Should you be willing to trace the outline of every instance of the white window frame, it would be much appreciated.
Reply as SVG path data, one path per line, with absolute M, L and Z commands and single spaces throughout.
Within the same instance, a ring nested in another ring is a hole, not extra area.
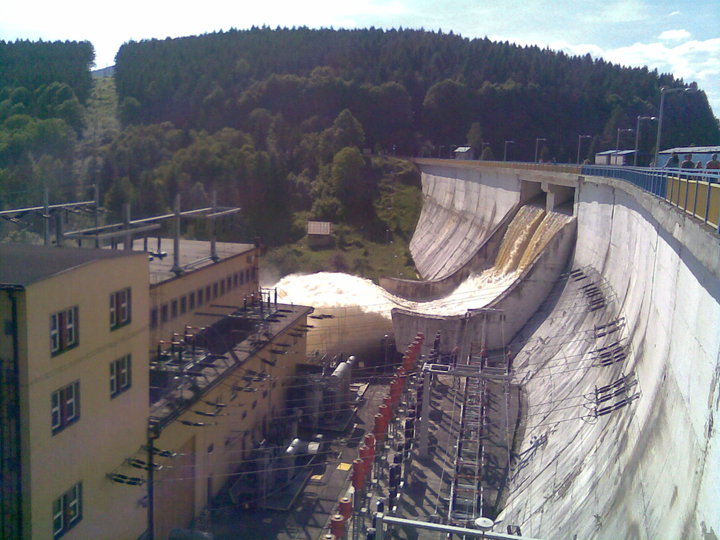
M 78 482 L 72 486 L 69 490 L 53 500 L 52 513 L 53 538 L 56 539 L 61 537 L 76 525 L 82 518 L 82 483 Z
M 131 288 L 128 287 L 110 294 L 109 308 L 110 314 L 110 329 L 113 330 L 129 324 L 131 321 Z
M 127 390 L 131 387 L 132 380 L 131 379 L 131 355 L 128 354 L 110 363 L 110 396 L 113 398 Z
M 78 420 L 80 416 L 79 391 L 79 381 L 75 381 L 57 390 L 51 394 L 51 429 L 53 436 Z
M 60 338 L 58 324 L 58 314 L 57 313 L 50 315 L 50 333 L 51 353 L 55 353 L 60 351 Z
M 50 341 L 50 349 L 51 355 L 57 355 L 79 344 L 79 309 L 77 305 L 64 309 L 50 315 L 49 331 Z

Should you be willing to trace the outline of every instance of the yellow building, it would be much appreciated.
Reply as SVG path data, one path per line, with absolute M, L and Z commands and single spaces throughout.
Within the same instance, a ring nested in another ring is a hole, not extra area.
M 205 315 L 201 329 L 190 331 L 172 344 L 167 344 L 151 367 L 151 398 L 150 429 L 153 447 L 157 449 L 155 463 L 163 468 L 154 473 L 152 481 L 154 538 L 167 538 L 171 529 L 189 527 L 222 488 L 226 488 L 255 444 L 263 440 L 271 430 L 271 424 L 286 426 L 282 418 L 287 384 L 295 373 L 296 365 L 305 359 L 308 307 L 276 304 L 265 292 L 264 302 L 214 315 Z
M 162 248 L 152 252 L 150 264 L 150 338 L 152 343 L 171 338 L 173 333 L 183 334 L 186 325 L 198 326 L 202 317 L 201 313 L 214 310 L 214 306 L 242 306 L 248 297 L 259 290 L 258 275 L 259 248 L 252 244 L 218 242 L 212 251 L 210 242 L 182 239 L 176 244 L 170 239 L 164 239 L 159 244 Z
M 0 411 L 2 426 L 2 538 L 137 538 L 145 531 L 144 487 L 117 484 L 109 475 L 131 469 L 126 460 L 137 454 L 146 438 L 148 410 L 148 372 L 146 368 L 148 335 L 148 258 L 146 254 L 89 249 L 56 248 L 22 245 L 0 245 L 0 300 L 2 384 Z
M 278 305 L 274 291 L 260 289 L 258 282 L 258 248 L 251 244 L 218 243 L 210 256 L 209 243 L 184 240 L 166 243 L 169 252 L 0 245 L 0 317 L 4 330 L 0 344 L 0 358 L 3 362 L 0 399 L 2 430 L 2 520 L 0 534 L 3 538 L 167 538 L 173 528 L 188 528 L 237 471 L 241 462 L 283 413 L 287 383 L 306 354 L 307 317 L 311 307 Z

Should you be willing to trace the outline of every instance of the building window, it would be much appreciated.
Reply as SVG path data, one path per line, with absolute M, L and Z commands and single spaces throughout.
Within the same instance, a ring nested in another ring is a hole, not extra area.
M 226 288 L 228 291 L 232 290 L 233 286 L 232 276 L 228 276 L 226 280 Z
M 197 303 L 198 307 L 202 306 L 204 303 L 203 293 L 203 289 L 201 288 L 197 290 Z
M 171 301 L 171 318 L 176 318 L 178 314 L 178 303 L 177 299 L 175 299 Z
M 167 322 L 168 318 L 168 304 L 166 303 L 161 306 L 161 322 L 163 323 Z
M 131 355 L 128 354 L 117 360 L 110 363 L 110 396 L 113 398 L 131 387 Z
M 110 326 L 111 330 L 115 329 L 128 324 L 131 322 L 131 288 L 126 288 L 110 294 Z
M 180 314 L 185 314 L 187 310 L 187 300 L 186 296 L 182 296 L 180 299 Z
M 242 272 L 239 272 L 239 279 L 240 285 L 243 285 L 244 283 L 244 272 L 240 271 Z
M 239 285 L 239 276 L 237 272 L 233 274 L 233 285 L 236 289 Z
M 224 279 L 219 282 L 220 286 L 220 294 L 221 296 L 225 294 L 225 281 Z
M 82 518 L 82 483 L 77 483 L 69 490 L 53 501 L 53 506 L 52 510 L 53 516 L 53 532 L 54 538 L 60 538 L 77 524 Z
M 79 419 L 80 414 L 79 389 L 79 381 L 75 381 L 69 385 L 54 392 L 51 397 L 51 413 L 52 433 L 56 434 Z
M 245 281 L 248 283 L 250 283 L 250 270 L 249 268 L 245 270 Z
M 217 298 L 218 297 L 218 293 L 219 287 L 218 282 L 215 282 L 212 286 L 212 294 L 213 299 Z
M 191 311 L 195 309 L 195 300 L 196 296 L 194 291 L 189 294 L 188 301 L 188 309 Z
M 210 302 L 212 300 L 211 293 L 211 286 L 209 285 L 207 285 L 205 289 L 205 300 L 206 302 Z
M 50 315 L 50 341 L 51 353 L 55 355 L 60 353 L 79 344 L 78 305 Z

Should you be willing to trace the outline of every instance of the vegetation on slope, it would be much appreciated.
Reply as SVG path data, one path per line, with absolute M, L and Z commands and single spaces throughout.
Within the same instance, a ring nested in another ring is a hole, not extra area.
M 283 272 L 343 268 L 367 276 L 413 274 L 406 248 L 421 205 L 419 175 L 413 166 L 394 155 L 448 155 L 454 146 L 468 144 L 486 159 L 502 155 L 504 140 L 516 140 L 509 159 L 533 160 L 537 136 L 547 139 L 540 156 L 574 162 L 578 134 L 594 134 L 591 144 L 583 145 L 587 155 L 615 146 L 617 128 L 633 127 L 636 115 L 655 115 L 661 86 L 682 86 L 682 81 L 643 69 L 629 69 L 584 57 L 433 32 L 373 29 L 348 31 L 256 28 L 186 38 L 129 42 L 119 50 L 114 76 L 91 79 L 92 47 L 87 43 L 0 43 L 0 63 L 9 67 L 0 74 L 0 208 L 40 204 L 43 189 L 50 189 L 51 202 L 87 197 L 87 186 L 98 184 L 111 221 L 119 220 L 123 203 L 131 203 L 133 218 L 168 212 L 177 193 L 181 195 L 183 209 L 207 206 L 216 193 L 218 205 L 242 207 L 240 216 L 220 225 L 221 240 L 246 241 L 259 236 L 270 249 L 268 255 Z M 664 125 L 667 145 L 720 143 L 720 131 L 702 92 L 667 94 Z M 338 234 L 333 248 L 313 251 L 303 242 L 308 219 L 332 221 Z M 187 225 L 186 235 L 204 235 L 203 224 Z M 641 149 L 650 155 L 654 137 L 641 139 Z

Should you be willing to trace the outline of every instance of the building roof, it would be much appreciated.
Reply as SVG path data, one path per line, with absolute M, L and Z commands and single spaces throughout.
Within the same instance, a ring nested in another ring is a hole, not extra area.
M 0 286 L 25 286 L 44 280 L 61 273 L 101 259 L 124 257 L 139 254 L 123 251 L 69 247 L 42 246 L 27 244 L 0 244 Z
M 720 146 L 691 146 L 687 147 L 677 147 L 660 151 L 659 154 L 670 154 L 674 152 L 679 154 L 696 153 L 720 153 Z
M 174 242 L 172 238 L 165 238 L 160 240 L 159 249 L 157 239 L 148 239 L 148 252 L 150 256 L 150 284 L 156 284 L 175 278 L 176 274 L 172 271 L 174 264 Z M 215 263 L 210 257 L 211 242 L 207 241 L 180 239 L 179 264 L 185 274 L 213 264 Z M 216 253 L 220 261 L 237 255 L 250 252 L 255 248 L 254 244 L 241 243 L 216 242 Z M 135 240 L 134 249 L 143 249 L 138 247 L 139 242 Z M 159 258 L 158 253 L 165 254 Z

